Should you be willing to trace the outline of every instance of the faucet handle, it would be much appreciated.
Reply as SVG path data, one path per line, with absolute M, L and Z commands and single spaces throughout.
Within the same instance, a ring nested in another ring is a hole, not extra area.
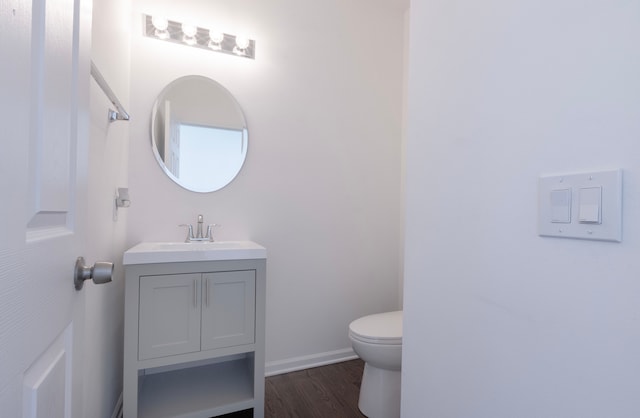
M 188 228 L 187 235 L 185 242 L 190 242 L 194 237 L 193 232 L 193 228 L 191 224 L 180 224 L 179 227 L 186 227 Z
M 209 224 L 207 228 L 207 230 L 205 238 L 208 238 L 210 242 L 212 242 L 214 241 L 213 236 L 213 228 L 216 227 L 221 227 L 221 225 L 217 224 Z

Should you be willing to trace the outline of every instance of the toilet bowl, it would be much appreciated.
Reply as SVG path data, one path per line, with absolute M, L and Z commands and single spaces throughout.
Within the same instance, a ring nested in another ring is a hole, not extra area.
M 349 326 L 349 336 L 354 351 L 365 363 L 361 386 L 358 406 L 361 412 L 369 418 L 395 418 L 400 417 L 401 361 L 402 345 L 402 311 L 390 312 L 370 315 L 354 320 Z

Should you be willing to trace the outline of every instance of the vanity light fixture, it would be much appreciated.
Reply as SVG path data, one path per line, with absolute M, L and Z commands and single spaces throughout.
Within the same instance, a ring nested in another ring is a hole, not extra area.
M 209 29 L 189 24 L 166 19 L 161 17 L 147 15 L 143 15 L 144 31 L 144 36 L 186 45 L 234 55 L 248 58 L 255 59 L 255 41 L 244 36 L 239 36 L 228 34 L 221 32 L 216 29 Z

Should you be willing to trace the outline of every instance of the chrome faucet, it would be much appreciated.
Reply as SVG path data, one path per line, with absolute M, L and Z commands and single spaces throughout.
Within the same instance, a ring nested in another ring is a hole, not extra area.
M 184 242 L 197 242 L 206 241 L 213 242 L 213 228 L 220 225 L 214 224 L 208 224 L 206 234 L 203 234 L 203 215 L 198 215 L 197 222 L 197 227 L 195 237 L 194 235 L 193 226 L 190 224 L 180 224 L 179 226 L 188 228 L 187 232 L 187 236 Z

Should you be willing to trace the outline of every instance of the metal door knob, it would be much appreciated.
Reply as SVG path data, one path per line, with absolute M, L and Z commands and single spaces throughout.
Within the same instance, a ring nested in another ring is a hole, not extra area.
M 97 284 L 102 284 L 111 282 L 114 268 L 114 264 L 110 262 L 97 262 L 92 266 L 85 266 L 85 261 L 83 257 L 79 257 L 76 261 L 74 272 L 74 285 L 76 290 L 82 289 L 85 280 L 92 279 Z

